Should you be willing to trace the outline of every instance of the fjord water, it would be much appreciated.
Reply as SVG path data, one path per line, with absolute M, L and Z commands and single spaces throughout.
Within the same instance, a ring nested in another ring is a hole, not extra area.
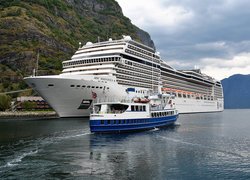
M 177 125 L 163 129 L 155 129 L 150 131 L 122 134 L 90 134 L 87 119 L 79 118 L 53 119 L 19 120 L 0 120 L 0 179 L 110 179 L 250 179 L 250 110 L 226 110 L 220 113 L 186 114 L 180 115 Z

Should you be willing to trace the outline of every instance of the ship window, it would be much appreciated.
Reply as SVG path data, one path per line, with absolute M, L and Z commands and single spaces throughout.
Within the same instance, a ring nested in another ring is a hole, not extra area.
M 182 97 L 183 96 L 179 93 L 178 92 L 178 97 Z
M 123 124 L 125 124 L 125 120 L 123 120 Z
M 100 87 L 101 90 L 103 87 Z
M 135 111 L 135 107 L 133 106 L 131 106 L 131 111 Z
M 183 97 L 186 98 L 186 94 L 183 94 Z
M 87 86 L 87 88 L 90 88 L 90 86 Z
M 110 124 L 110 120 L 107 120 L 107 124 Z
M 87 86 L 83 85 L 82 87 L 85 88 Z
M 104 124 L 104 120 L 101 120 L 101 124 Z
M 77 87 L 80 87 L 80 85 L 77 85 Z
M 118 124 L 121 124 L 121 120 L 120 121 L 119 119 Z
M 99 88 L 99 86 L 96 86 L 96 88 Z
M 146 106 L 143 106 L 143 111 L 146 111 Z
M 71 85 L 70 87 L 75 87 L 75 85 Z
M 113 124 L 116 124 L 116 120 L 115 121 L 114 119 Z
M 139 107 L 137 106 L 135 106 L 135 111 L 138 111 L 139 109 Z
M 54 86 L 54 84 L 48 84 L 48 86 Z
M 95 86 L 90 87 L 93 88 L 95 88 Z

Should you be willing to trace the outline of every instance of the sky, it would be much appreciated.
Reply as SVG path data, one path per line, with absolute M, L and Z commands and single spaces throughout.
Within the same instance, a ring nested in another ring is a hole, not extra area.
M 250 0 L 116 0 L 122 8 L 124 15 L 131 19 L 132 23 L 149 33 L 156 46 L 156 50 L 160 52 L 162 59 L 168 62 L 168 64 L 177 69 L 189 69 L 200 68 L 202 72 L 219 80 L 226 78 L 234 74 L 250 74 Z

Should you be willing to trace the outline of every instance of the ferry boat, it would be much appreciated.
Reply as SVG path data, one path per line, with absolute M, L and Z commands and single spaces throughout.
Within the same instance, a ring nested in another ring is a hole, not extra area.
M 116 40 L 109 39 L 108 41 L 94 43 L 88 42 L 77 50 L 70 60 L 63 61 L 63 70 L 60 75 L 42 76 L 33 76 L 24 78 L 27 84 L 40 94 L 57 113 L 61 117 L 76 117 L 89 116 L 93 102 L 97 98 L 103 97 L 105 98 L 114 97 L 118 98 L 128 96 L 128 93 L 134 93 L 133 96 L 142 97 L 146 96 L 151 92 L 156 90 L 159 84 L 162 84 L 162 88 L 165 93 L 169 93 L 175 95 L 176 107 L 180 113 L 219 112 L 217 111 L 223 111 L 224 107 L 223 89 L 220 81 L 201 73 L 199 69 L 189 70 L 177 70 L 167 64 L 167 62 L 160 58 L 160 54 L 152 48 L 135 41 L 129 36 L 124 36 L 122 39 Z
M 172 99 L 172 95 L 166 94 L 161 94 L 153 96 L 149 97 L 149 99 L 145 98 L 143 99 L 139 98 L 135 98 L 132 100 L 123 99 L 119 101 L 101 101 L 94 103 L 93 112 L 90 116 L 90 131 L 98 133 L 108 133 L 125 132 L 157 128 L 174 124 L 178 117 L 178 111 L 174 107 Z

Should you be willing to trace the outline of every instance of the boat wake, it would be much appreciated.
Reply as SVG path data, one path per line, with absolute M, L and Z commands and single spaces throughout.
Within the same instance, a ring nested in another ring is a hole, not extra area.
M 188 142 L 177 139 L 165 137 L 166 136 L 157 135 L 157 137 L 158 137 L 165 140 L 170 141 L 177 143 L 179 143 L 192 146 L 198 146 L 196 147 L 207 149 L 218 152 L 231 155 L 237 157 L 241 158 L 245 158 L 248 157 L 237 153 L 236 153 L 228 151 L 226 151 L 224 150 L 211 147 L 200 144 Z
M 77 131 L 72 134 L 72 132 L 66 132 L 63 136 L 62 134 L 56 135 L 55 134 L 52 136 L 43 138 L 39 138 L 31 140 L 19 140 L 18 142 L 14 143 L 11 145 L 1 146 L 1 149 L 4 149 L 3 153 L 10 154 L 8 153 L 13 152 L 13 155 L 11 155 L 7 156 L 6 162 L 5 164 L 1 166 L 2 162 L 0 165 L 0 170 L 4 168 L 16 166 L 20 164 L 23 160 L 25 158 L 36 154 L 47 146 L 53 143 L 59 143 L 63 141 L 68 139 L 75 138 L 87 135 L 88 135 L 92 134 L 88 131 L 84 133 L 79 133 L 79 131 Z M 1 152 L 0 156 L 5 156 Z
M 22 161 L 22 159 L 28 156 L 30 156 L 34 154 L 38 153 L 38 150 L 32 150 L 28 152 L 26 152 L 18 156 L 12 160 L 6 163 L 7 164 L 2 167 L 10 167 L 18 165 L 18 163 Z

